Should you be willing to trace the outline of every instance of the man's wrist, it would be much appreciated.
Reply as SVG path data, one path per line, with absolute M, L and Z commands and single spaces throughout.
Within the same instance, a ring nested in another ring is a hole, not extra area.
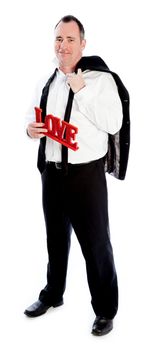
M 82 90 L 86 85 L 85 83 L 81 88 L 80 86 L 80 89 L 75 92 L 75 94 Z

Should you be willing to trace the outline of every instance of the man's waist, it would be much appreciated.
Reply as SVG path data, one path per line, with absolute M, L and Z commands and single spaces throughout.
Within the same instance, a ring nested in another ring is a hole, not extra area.
M 55 166 L 56 169 L 62 169 L 63 165 L 63 163 L 61 162 L 47 161 L 46 162 L 47 164 L 53 166 Z M 70 167 L 75 167 L 80 166 L 91 163 L 91 161 L 87 161 L 89 162 L 75 163 L 67 163 L 67 166 Z
M 67 167 L 69 168 L 73 168 L 85 166 L 89 164 L 91 164 L 98 161 L 101 158 L 93 160 L 87 162 L 77 163 L 67 163 Z M 59 170 L 62 170 L 63 168 L 63 164 L 62 162 L 46 161 L 46 164 L 50 166 L 52 166 Z

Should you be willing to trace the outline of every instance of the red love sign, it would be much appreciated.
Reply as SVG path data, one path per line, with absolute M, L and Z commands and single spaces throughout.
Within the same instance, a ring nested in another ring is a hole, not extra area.
M 43 134 L 62 144 L 71 149 L 75 151 L 79 148 L 77 142 L 72 142 L 75 141 L 76 134 L 78 133 L 78 128 L 69 123 L 66 122 L 57 117 L 54 116 L 50 114 L 50 115 L 45 116 L 45 123 L 44 127 L 49 131 Z M 36 122 L 42 122 L 42 109 L 35 107 Z

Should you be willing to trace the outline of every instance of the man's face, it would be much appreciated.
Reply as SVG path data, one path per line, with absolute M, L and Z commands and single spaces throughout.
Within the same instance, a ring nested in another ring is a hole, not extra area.
M 55 31 L 55 45 L 54 43 L 55 53 L 59 63 L 59 65 L 62 70 L 66 67 L 70 67 L 72 71 L 82 56 L 82 51 L 84 48 L 86 43 L 84 39 L 81 39 L 80 32 L 77 23 L 73 21 L 66 23 L 60 22 L 56 28 Z

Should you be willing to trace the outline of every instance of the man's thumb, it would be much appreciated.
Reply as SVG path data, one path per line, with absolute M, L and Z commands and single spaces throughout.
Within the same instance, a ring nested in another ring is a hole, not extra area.
M 81 68 L 78 68 L 77 74 L 81 76 L 82 76 L 82 72 Z

